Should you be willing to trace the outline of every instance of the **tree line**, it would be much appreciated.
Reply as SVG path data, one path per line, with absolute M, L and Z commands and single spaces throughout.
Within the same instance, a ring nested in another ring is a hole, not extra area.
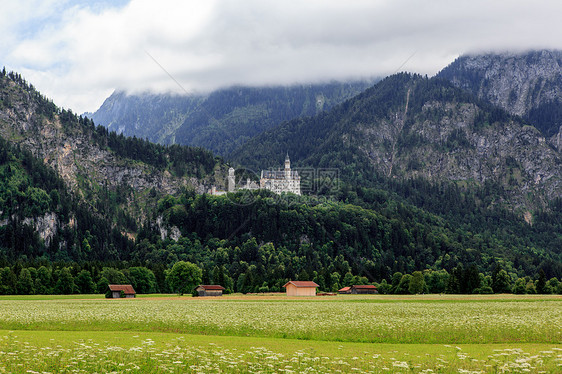
M 349 271 L 344 274 L 334 271 L 327 278 L 316 272 L 309 275 L 305 270 L 292 279 L 286 278 L 279 282 L 270 282 L 264 280 L 253 287 L 248 278 L 253 276 L 250 272 L 241 274 L 236 281 L 227 273 L 224 266 L 215 266 L 211 272 L 205 272 L 198 265 L 185 261 L 178 261 L 168 268 L 159 266 L 152 269 L 141 266 L 134 266 L 121 268 L 87 264 L 49 264 L 36 267 L 31 266 L 25 267 L 20 263 L 10 266 L 0 267 L 0 295 L 20 294 L 24 295 L 79 294 L 102 294 L 108 292 L 108 284 L 131 284 L 138 294 L 163 293 L 191 294 L 198 284 L 219 284 L 226 288 L 226 292 L 256 293 L 283 292 L 282 285 L 290 280 L 312 280 L 319 285 L 319 291 L 336 292 L 341 288 L 355 285 L 374 284 L 380 294 L 426 294 L 430 293 L 463 294 L 482 294 L 503 293 L 526 294 L 562 294 L 562 282 L 555 277 L 548 279 L 542 269 L 536 278 L 527 276 L 513 280 L 499 264 L 491 275 L 480 274 L 474 265 L 465 269 L 459 265 L 450 273 L 443 269 L 438 271 L 427 269 L 409 274 L 395 273 L 388 279 L 383 279 L 379 282 L 371 282 L 365 277 L 355 276 Z

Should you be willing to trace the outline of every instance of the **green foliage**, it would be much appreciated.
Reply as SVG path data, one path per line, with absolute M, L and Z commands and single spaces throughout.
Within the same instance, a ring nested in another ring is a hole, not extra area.
M 83 294 L 89 294 L 94 293 L 95 287 L 90 271 L 84 269 L 79 272 L 76 277 L 74 281 L 77 288 L 77 292 Z
M 92 211 L 91 207 L 73 197 L 60 177 L 40 160 L 33 157 L 31 153 L 14 146 L 0 137 L 0 201 L 1 205 L 0 218 L 7 220 L 7 224 L 0 226 L 0 258 L 12 261 L 44 258 L 54 261 L 108 260 L 116 257 L 116 253 L 112 253 L 110 249 L 116 247 L 126 249 L 133 245 L 112 226 L 112 220 L 107 220 Z M 55 221 L 55 231 L 47 240 L 42 240 L 34 229 L 32 220 L 47 219 Z
M 128 269 L 128 278 L 133 287 L 137 293 L 157 293 L 158 288 L 155 276 L 153 272 L 149 269 L 145 267 L 132 267 Z
M 395 291 L 396 294 L 410 294 L 410 283 L 412 282 L 413 276 L 409 274 L 404 274 L 400 280 L 400 281 Z
M 71 273 L 70 268 L 64 266 L 58 273 L 58 279 L 55 288 L 57 293 L 62 294 L 72 294 L 76 292 L 76 287 L 74 282 L 74 278 Z
M 408 289 L 410 294 L 420 294 L 425 292 L 426 286 L 424 276 L 422 272 L 420 271 L 416 271 L 412 273 L 412 277 L 409 284 Z
M 494 272 L 492 287 L 495 293 L 508 293 L 512 290 L 510 286 L 511 282 L 510 278 L 508 274 L 505 270 L 500 268 L 500 269 Z
M 26 268 L 23 268 L 18 276 L 17 285 L 16 284 L 18 294 L 27 295 L 33 294 L 35 293 L 33 281 L 30 271 Z
M 185 293 L 190 293 L 197 285 L 201 283 L 202 275 L 202 270 L 193 263 L 182 261 L 177 261 L 167 275 L 167 280 L 173 291 L 181 295 Z
M 102 277 L 108 281 L 108 284 L 125 284 L 129 283 L 127 278 L 123 273 L 123 272 L 115 268 L 108 267 L 104 267 L 101 273 L 101 277 Z
M 551 292 L 547 292 L 546 276 L 544 271 L 540 268 L 539 275 L 539 276 L 535 286 L 536 286 L 536 293 L 543 294 L 549 293 Z
M 562 102 L 558 99 L 541 104 L 537 108 L 532 108 L 526 116 L 526 119 L 543 133 L 546 137 L 550 137 L 556 134 L 562 126 Z
M 512 289 L 512 293 L 517 294 L 525 294 L 526 292 L 526 282 L 524 278 L 518 278 L 515 282 L 513 287 Z

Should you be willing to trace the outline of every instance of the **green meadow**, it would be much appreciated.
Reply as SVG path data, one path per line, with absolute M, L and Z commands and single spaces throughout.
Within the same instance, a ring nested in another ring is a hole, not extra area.
M 232 296 L 220 298 L 198 298 L 156 295 L 134 299 L 112 300 L 93 295 L 84 297 L 0 297 L 0 373 L 57 372 L 156 372 L 167 373 L 202 372 L 401 372 L 405 373 L 460 372 L 485 373 L 508 372 L 539 372 L 552 373 L 562 371 L 562 296 L 464 296 L 436 295 L 400 297 L 343 295 L 302 299 L 288 299 L 283 296 Z

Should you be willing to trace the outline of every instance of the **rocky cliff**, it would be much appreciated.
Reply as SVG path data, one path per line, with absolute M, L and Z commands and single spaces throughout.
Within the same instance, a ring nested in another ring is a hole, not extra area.
M 94 204 L 100 192 L 104 189 L 116 190 L 131 197 L 128 203 L 142 206 L 146 199 L 132 200 L 132 196 L 148 195 L 148 191 L 154 191 L 153 198 L 166 194 L 173 194 L 186 187 L 201 192 L 206 190 L 206 185 L 214 182 L 214 174 L 204 175 L 201 179 L 194 176 L 178 176 L 166 168 L 160 168 L 133 158 L 123 157 L 94 139 L 99 133 L 92 123 L 77 117 L 68 111 L 60 110 L 20 79 L 13 79 L 6 76 L 0 78 L 0 136 L 14 144 L 31 151 L 33 155 L 57 171 L 71 189 L 89 203 Z
M 555 51 L 544 50 L 524 53 L 510 53 L 471 55 L 463 56 L 441 71 L 438 76 L 448 79 L 458 87 L 469 90 L 478 96 L 504 109 L 513 114 L 523 116 L 543 104 L 560 98 L 562 94 L 562 51 Z
M 521 116 L 543 132 L 548 137 L 555 135 L 562 125 L 562 51 L 542 50 L 519 53 L 494 53 L 462 56 L 440 72 L 437 76 L 450 80 L 455 86 L 468 90 L 483 99 L 506 110 L 510 113 Z

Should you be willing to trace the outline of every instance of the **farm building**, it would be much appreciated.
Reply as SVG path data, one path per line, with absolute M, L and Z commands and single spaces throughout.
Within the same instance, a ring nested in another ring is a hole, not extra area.
M 316 296 L 316 288 L 320 286 L 312 281 L 289 281 L 282 287 L 286 287 L 286 296 Z
M 123 291 L 125 299 L 126 298 L 134 298 L 136 297 L 136 293 L 132 285 L 110 285 L 112 284 L 108 285 L 108 286 L 111 293 L 111 298 L 121 298 L 121 291 Z
M 338 293 L 343 294 L 350 294 L 351 292 L 351 288 L 349 285 L 348 287 L 344 287 L 338 290 Z
M 195 288 L 199 296 L 222 296 L 223 292 L 225 288 L 219 285 L 200 285 Z
M 354 285 L 350 287 L 350 293 L 355 294 L 377 294 L 378 292 L 376 286 L 372 285 Z

